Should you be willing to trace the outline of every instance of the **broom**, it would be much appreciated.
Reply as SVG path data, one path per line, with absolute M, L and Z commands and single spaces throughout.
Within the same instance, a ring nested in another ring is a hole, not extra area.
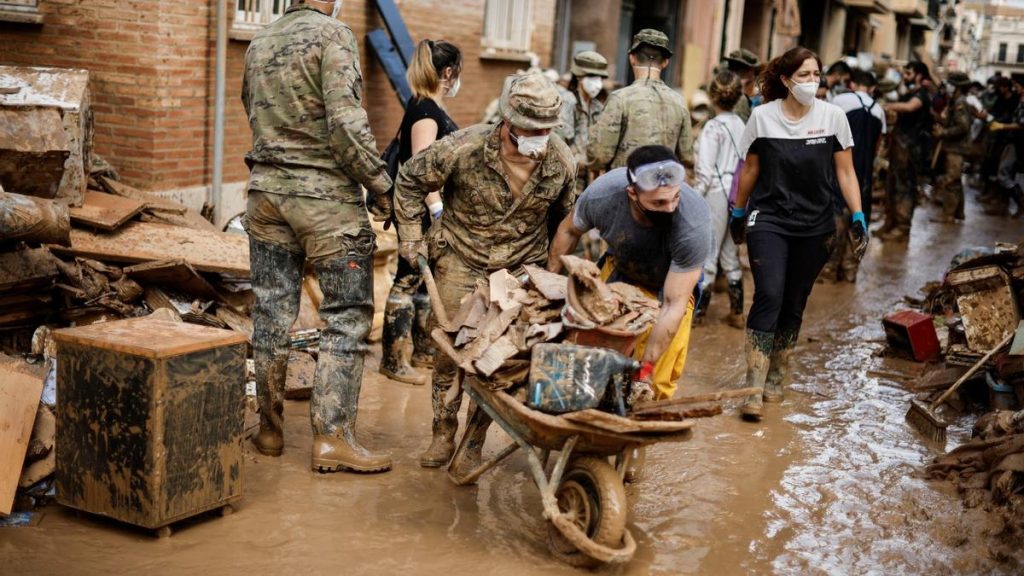
M 948 423 L 936 414 L 935 410 L 966 381 L 978 371 L 991 357 L 1010 342 L 1015 334 L 1011 332 L 1006 338 L 987 353 L 962 376 L 947 389 L 940 397 L 930 404 L 926 404 L 916 398 L 912 399 L 910 408 L 907 413 L 906 418 L 907 422 L 925 436 L 937 443 L 946 444 L 946 430 Z

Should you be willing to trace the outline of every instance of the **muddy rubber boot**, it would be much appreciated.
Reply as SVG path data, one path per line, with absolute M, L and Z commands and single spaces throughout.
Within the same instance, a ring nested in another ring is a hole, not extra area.
M 781 403 L 784 399 L 785 380 L 789 372 L 790 357 L 797 341 L 798 330 L 780 328 L 776 332 L 769 361 L 769 367 L 765 381 L 763 396 L 763 403 Z
M 470 408 L 467 420 L 467 424 L 465 433 L 467 436 L 465 449 L 461 452 L 456 454 L 452 460 L 449 470 L 449 476 L 455 479 L 464 478 L 478 468 L 482 462 L 482 450 L 486 439 L 486 435 L 491 419 L 483 410 L 474 405 Z
M 431 444 L 420 457 L 420 466 L 427 468 L 439 468 L 448 464 L 454 454 L 455 448 L 454 440 L 458 424 L 457 419 L 446 419 L 434 422 Z
M 629 461 L 623 475 L 623 482 L 628 483 L 635 483 L 641 480 L 643 475 L 643 471 L 646 459 L 646 449 L 643 447 L 632 449 Z
M 357 442 L 355 431 L 365 355 L 373 317 L 372 258 L 374 243 L 372 232 L 367 232 L 354 239 L 352 251 L 343 256 L 335 256 L 316 264 L 316 271 L 324 297 L 320 307 L 320 314 L 326 325 L 321 334 L 320 347 L 310 406 L 310 415 L 314 438 L 311 463 L 313 470 L 323 472 L 346 470 L 357 472 L 382 472 L 390 469 L 393 463 L 388 455 L 372 453 Z
M 413 350 L 411 362 L 412 366 L 423 368 L 432 368 L 434 364 L 435 347 L 430 332 L 430 324 L 431 306 L 428 294 L 416 293 L 412 298 L 415 310 L 415 315 L 412 327 Z
M 261 430 L 251 439 L 257 451 L 266 456 L 281 456 L 283 449 L 283 395 L 286 378 L 289 350 L 288 331 L 298 314 L 304 257 L 276 244 L 262 242 L 250 236 L 250 262 L 255 300 L 252 310 L 253 330 L 252 342 Z
M 727 320 L 728 325 L 737 329 L 745 329 L 746 319 L 743 313 L 744 301 L 744 289 L 742 279 L 728 283 L 728 293 L 730 304 L 730 313 Z
M 762 396 L 769 366 L 769 359 L 775 334 L 748 329 L 745 346 L 746 368 L 745 387 L 762 388 L 762 393 L 752 394 L 746 398 L 740 408 L 741 417 L 746 420 L 760 421 L 762 415 L 763 401 Z
M 700 290 L 700 296 L 694 308 L 692 316 L 692 326 L 702 326 L 706 317 L 710 302 L 711 296 L 711 285 L 710 285 L 704 289 Z
M 412 297 L 392 290 L 388 298 L 385 310 L 382 338 L 382 355 L 379 369 L 380 373 L 395 381 L 416 385 L 424 385 L 430 380 L 427 376 L 416 372 L 409 363 L 412 327 L 415 315 Z

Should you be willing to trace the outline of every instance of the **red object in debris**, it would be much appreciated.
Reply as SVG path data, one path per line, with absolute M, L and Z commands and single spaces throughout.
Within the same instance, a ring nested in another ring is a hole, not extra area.
M 882 319 L 887 339 L 891 347 L 906 351 L 917 361 L 922 362 L 938 358 L 940 351 L 940 346 L 931 316 L 913 311 L 907 310 L 892 314 Z

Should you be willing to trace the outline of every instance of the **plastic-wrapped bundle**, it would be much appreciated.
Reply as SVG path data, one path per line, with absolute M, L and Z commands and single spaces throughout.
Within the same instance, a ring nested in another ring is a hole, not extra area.
M 611 350 L 563 343 L 559 344 L 538 344 L 533 346 L 527 398 L 527 406 L 546 412 L 558 414 L 598 407 L 606 395 L 609 382 L 618 381 L 620 385 L 628 374 L 635 372 L 639 366 L 636 361 Z

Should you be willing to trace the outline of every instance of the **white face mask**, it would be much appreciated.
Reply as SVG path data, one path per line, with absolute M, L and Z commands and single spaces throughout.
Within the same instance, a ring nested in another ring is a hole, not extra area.
M 517 149 L 520 154 L 535 160 L 539 159 L 545 155 L 549 139 L 549 135 L 529 136 L 517 136 L 510 131 L 509 132 L 512 141 L 517 144 Z
M 793 82 L 790 87 L 790 91 L 796 99 L 797 101 L 806 106 L 811 105 L 815 99 L 819 84 L 818 82 L 813 82 L 797 83 Z
M 603 84 L 601 77 L 592 76 L 590 77 L 584 77 L 580 83 L 583 90 L 590 98 L 596 98 L 601 91 Z
M 451 98 L 456 97 L 460 89 L 461 85 L 461 76 L 455 80 L 455 81 L 449 88 L 446 93 L 446 97 Z
M 335 0 L 335 1 L 331 17 L 336 19 L 341 12 L 342 4 L 342 0 Z

